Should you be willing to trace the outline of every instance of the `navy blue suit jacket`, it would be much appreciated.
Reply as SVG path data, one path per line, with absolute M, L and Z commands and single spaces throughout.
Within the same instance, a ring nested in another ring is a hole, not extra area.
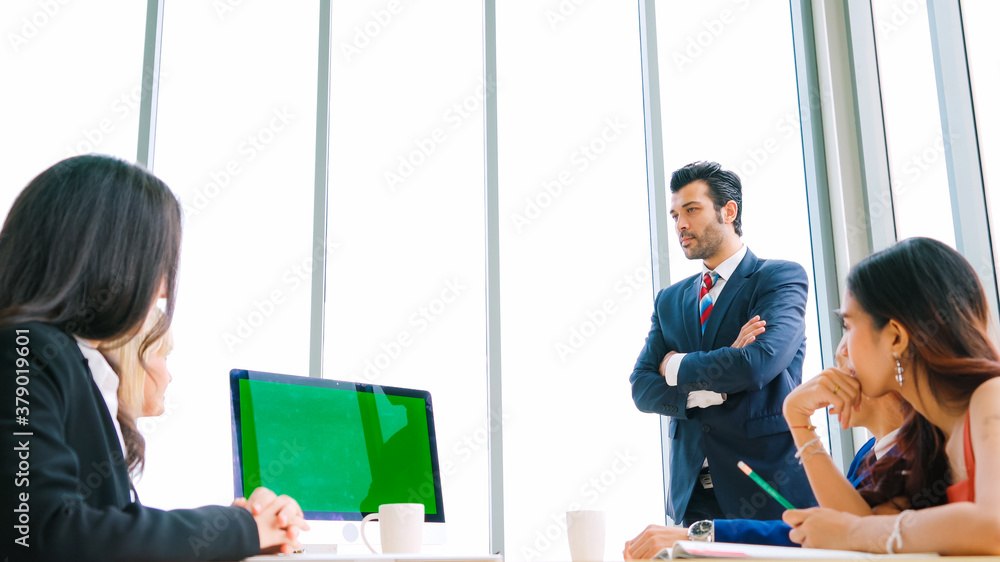
M 793 542 L 789 539 L 790 526 L 779 520 L 762 521 L 741 519 L 735 520 L 716 520 L 715 525 L 715 541 L 722 542 L 797 547 L 802 546 Z M 847 479 L 857 488 L 870 473 L 870 466 L 863 461 L 871 454 L 875 455 L 872 451 L 876 441 L 873 437 L 857 452 L 846 475 Z M 894 448 L 886 454 L 893 455 L 898 454 Z
M 802 266 L 787 261 L 759 259 L 749 250 L 717 298 L 702 335 L 697 313 L 701 274 L 693 276 L 662 290 L 656 297 L 651 329 L 630 378 L 634 402 L 641 411 L 670 416 L 669 484 L 667 515 L 676 522 L 682 521 L 703 460 L 708 458 L 716 496 L 726 518 L 779 519 L 784 509 L 738 469 L 737 462 L 743 460 L 798 508 L 816 505 L 803 469 L 794 457 L 795 447 L 782 413 L 783 398 L 800 383 L 805 349 L 805 311 L 809 281 Z M 766 321 L 766 331 L 750 345 L 740 349 L 731 348 L 742 326 L 756 314 Z M 687 353 L 679 368 L 677 386 L 668 386 L 658 370 L 662 360 L 669 351 Z M 688 392 L 705 390 L 728 394 L 723 404 L 706 408 L 686 408 Z

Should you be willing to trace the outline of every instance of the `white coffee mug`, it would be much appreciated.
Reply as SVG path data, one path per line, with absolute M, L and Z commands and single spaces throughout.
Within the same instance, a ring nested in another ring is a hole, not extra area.
M 566 512 L 568 536 L 571 557 L 574 562 L 601 562 L 604 558 L 606 526 L 605 512 L 598 510 L 580 510 Z
M 378 513 L 371 513 L 363 518 L 360 528 L 360 533 L 364 543 L 372 553 L 379 554 L 369 542 L 365 533 L 365 525 L 372 520 L 378 520 L 380 524 L 380 534 L 383 553 L 402 554 L 419 554 L 422 541 L 422 533 L 424 521 L 425 508 L 424 504 L 404 503 L 397 504 L 385 504 L 380 506 Z

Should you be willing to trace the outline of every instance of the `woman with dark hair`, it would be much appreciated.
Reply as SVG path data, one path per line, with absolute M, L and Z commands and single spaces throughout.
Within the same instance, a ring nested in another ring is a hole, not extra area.
M 783 412 L 798 449 L 796 456 L 805 469 L 812 489 L 820 506 L 865 516 L 875 513 L 898 513 L 910 506 L 914 494 L 905 489 L 907 465 L 898 441 L 901 427 L 913 410 L 898 392 L 891 391 L 881 396 L 872 398 L 861 395 L 859 401 L 847 400 L 844 412 L 834 408 L 829 413 L 839 416 L 843 428 L 858 427 L 868 428 L 874 436 L 861 450 L 869 449 L 873 454 L 864 459 L 856 456 L 847 476 L 842 474 L 832 458 L 826 454 L 815 427 L 810 421 L 814 413 L 832 405 L 831 397 L 843 392 L 845 399 L 860 393 L 854 375 L 854 367 L 847 352 L 847 336 L 845 332 L 837 351 L 837 365 L 826 370 L 795 388 L 784 400 Z
M 868 428 L 874 436 L 858 451 L 845 477 L 827 456 L 827 463 L 811 462 L 805 463 L 805 470 L 814 494 L 820 505 L 842 510 L 844 498 L 867 496 L 871 498 L 870 506 L 865 508 L 864 514 L 896 512 L 902 511 L 893 502 L 881 499 L 880 491 L 898 486 L 886 480 L 899 478 L 898 474 L 879 470 L 885 463 L 894 463 L 899 457 L 894 441 L 906 413 L 910 408 L 896 392 L 891 392 L 880 398 L 863 398 L 850 420 L 851 426 Z M 672 548 L 677 541 L 697 539 L 721 542 L 785 546 L 799 546 L 789 540 L 790 527 L 781 520 L 718 519 L 711 522 L 710 533 L 698 528 L 674 527 L 651 525 L 636 537 L 626 543 L 623 555 L 625 559 L 652 559 L 665 548 Z M 784 403 L 787 412 L 805 416 L 806 424 L 814 411 L 826 407 L 821 398 L 817 400 L 818 390 L 826 386 L 827 371 L 800 385 L 787 396 Z M 846 351 L 846 337 L 838 346 L 836 354 L 837 371 L 852 373 L 853 369 Z M 812 430 L 816 429 L 810 425 L 803 425 Z
M 6 405 L 0 409 L 0 465 L 4 482 L 0 489 L 2 555 L 14 560 L 239 559 L 265 551 L 291 551 L 300 530 L 307 528 L 298 505 L 292 499 L 261 488 L 232 506 L 164 511 L 143 506 L 134 498 L 127 468 L 123 431 L 117 402 L 118 378 L 100 351 L 104 345 L 139 333 L 159 298 L 166 300 L 165 311 L 143 337 L 142 350 L 163 336 L 172 320 L 181 237 L 181 208 L 166 185 L 143 168 L 109 157 L 89 155 L 62 160 L 32 180 L 16 199 L 0 233 L 0 396 Z
M 789 538 L 805 546 L 858 550 L 878 553 L 931 552 L 952 555 L 1000 554 L 1000 481 L 993 477 L 1000 471 L 1000 357 L 988 333 L 990 312 L 976 272 L 960 254 L 938 241 L 913 237 L 856 264 L 849 276 L 842 311 L 849 355 L 855 366 L 856 376 L 827 379 L 827 401 L 848 421 L 862 394 L 875 398 L 896 389 L 917 412 L 906 417 L 896 442 L 908 470 L 902 489 L 919 511 L 905 510 L 896 515 L 862 517 L 855 513 L 823 508 L 787 511 L 782 518 L 793 527 Z M 814 452 L 801 444 L 803 456 Z

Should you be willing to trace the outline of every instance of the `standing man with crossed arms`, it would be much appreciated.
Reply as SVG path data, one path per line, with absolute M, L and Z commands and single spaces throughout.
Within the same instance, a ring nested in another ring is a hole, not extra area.
M 804 472 L 795 455 L 796 449 L 781 411 L 784 398 L 800 381 L 805 349 L 805 311 L 809 281 L 802 266 L 787 261 L 758 259 L 741 241 L 742 186 L 738 176 L 713 162 L 694 162 L 674 172 L 669 186 L 672 194 L 670 211 L 686 258 L 702 260 L 702 272 L 658 292 L 650 332 L 630 378 L 633 398 L 639 410 L 670 417 L 669 484 L 667 514 L 673 521 L 689 526 L 701 520 L 739 518 L 748 519 L 779 519 L 784 509 L 738 469 L 737 464 L 741 459 L 799 509 L 816 504 Z M 708 524 L 692 527 L 704 533 Z

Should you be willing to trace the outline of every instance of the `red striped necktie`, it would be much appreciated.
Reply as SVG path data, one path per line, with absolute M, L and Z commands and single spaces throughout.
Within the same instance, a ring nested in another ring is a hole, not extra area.
M 703 275 L 699 300 L 700 320 L 702 333 L 704 333 L 705 325 L 713 307 L 713 298 L 709 293 L 716 283 L 719 276 L 716 272 L 708 272 Z

